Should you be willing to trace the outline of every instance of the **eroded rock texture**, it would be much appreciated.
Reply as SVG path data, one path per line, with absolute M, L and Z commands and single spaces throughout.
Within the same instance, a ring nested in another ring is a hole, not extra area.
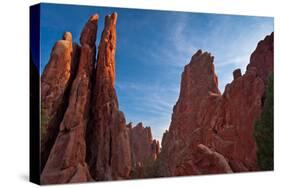
M 71 33 L 67 32 L 63 35 L 63 39 L 58 41 L 54 46 L 52 50 L 50 59 L 41 77 L 41 140 L 41 170 L 43 170 L 48 157 L 59 131 L 59 125 L 62 119 L 68 103 L 69 92 L 75 73 L 77 61 L 76 57 L 79 52 L 78 46 L 72 42 L 72 37 Z
M 53 146 L 47 162 L 41 175 L 41 184 L 48 184 L 82 182 L 91 181 L 92 179 L 88 169 L 88 166 L 85 161 L 86 155 L 85 131 L 89 116 L 89 108 L 91 85 L 91 80 L 93 65 L 95 54 L 95 43 L 98 17 L 91 17 L 83 31 L 87 30 L 88 27 L 93 25 L 91 32 L 86 34 L 88 39 L 94 42 L 87 43 L 82 40 L 85 38 L 85 32 L 82 32 L 81 39 L 81 48 L 78 71 L 71 87 L 69 100 L 67 109 L 59 128 L 59 133 Z
M 259 42 L 255 51 L 251 54 L 249 66 L 248 64 L 247 69 L 251 68 L 252 67 L 256 69 L 257 73 L 258 76 L 267 84 L 268 76 L 273 70 L 273 64 L 274 58 L 273 54 L 274 50 L 274 33 L 271 33 L 271 35 L 266 36 L 265 39 Z
M 178 174 L 179 168 L 181 168 L 182 164 L 192 159 L 192 153 L 196 148 L 198 144 L 202 143 L 202 136 L 199 123 L 198 125 L 198 112 L 200 109 L 200 103 L 209 95 L 216 95 L 221 96 L 218 87 L 217 77 L 215 73 L 213 61 L 215 59 L 207 52 L 203 53 L 200 49 L 193 56 L 190 63 L 185 66 L 182 76 L 181 86 L 179 99 L 173 109 L 172 119 L 169 131 L 163 135 L 161 157 L 165 162 L 167 166 L 167 170 L 172 175 Z
M 158 156 L 160 152 L 160 149 L 159 142 L 155 140 L 153 140 L 152 135 L 151 128 L 149 127 L 144 127 L 142 123 L 138 123 L 134 128 L 130 123 L 127 127 L 129 128 L 130 137 L 132 165 L 135 166 L 142 166 L 147 162 L 155 160 Z
M 177 103 L 174 107 L 171 124 L 169 130 L 163 136 L 160 158 L 165 165 L 169 175 L 186 175 L 235 172 L 258 170 L 256 159 L 256 144 L 253 136 L 254 128 L 254 124 L 259 117 L 261 113 L 266 81 L 269 75 L 273 70 L 273 33 L 258 44 L 256 49 L 251 56 L 251 61 L 247 68 L 246 74 L 242 75 L 240 70 L 234 70 L 234 80 L 226 86 L 224 93 L 221 95 L 217 86 L 217 78 L 214 71 L 213 58 L 210 54 L 199 51 L 193 56 L 190 63 L 186 66 L 182 76 L 180 96 Z
M 98 50 L 98 56 L 96 68 L 95 83 L 93 90 L 91 109 L 91 120 L 89 124 L 87 142 L 88 153 L 87 160 L 89 164 L 91 173 L 96 180 L 100 180 L 121 179 L 128 178 L 131 167 L 130 145 L 128 132 L 126 128 L 126 124 L 124 114 L 119 110 L 116 92 L 114 87 L 115 75 L 115 61 L 116 39 L 116 28 L 117 14 L 114 13 L 105 17 L 105 22 Z
M 131 129 L 127 128 L 124 114 L 119 110 L 116 92 L 114 87 L 115 77 L 116 24 L 118 14 L 114 13 L 105 17 L 104 29 L 100 41 L 98 49 L 98 54 L 96 59 L 96 47 L 95 43 L 97 37 L 98 15 L 91 16 L 81 32 L 80 41 L 81 47 L 72 42 L 72 36 L 70 32 L 66 32 L 61 40 L 56 43 L 53 49 L 51 56 L 50 61 L 46 67 L 42 76 L 42 119 L 42 140 L 41 144 L 42 152 L 42 163 L 41 184 L 47 184 L 77 182 L 82 182 L 96 180 L 113 180 L 130 178 L 130 174 L 133 163 L 131 159 L 133 156 L 142 163 L 147 157 L 155 160 L 160 150 L 158 141 L 152 139 L 151 130 L 147 133 L 147 137 L 140 137 L 147 143 L 145 155 L 142 155 L 141 151 L 134 149 L 134 156 L 132 153 L 132 147 L 137 147 L 139 144 L 131 144 Z

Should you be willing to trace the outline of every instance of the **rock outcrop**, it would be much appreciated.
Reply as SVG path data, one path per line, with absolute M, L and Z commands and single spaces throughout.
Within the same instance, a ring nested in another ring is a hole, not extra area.
M 192 152 L 196 149 L 198 144 L 202 143 L 202 136 L 200 126 L 198 123 L 198 112 L 200 109 L 200 104 L 207 96 L 212 95 L 220 96 L 220 92 L 218 88 L 218 83 L 214 68 L 213 60 L 215 59 L 207 52 L 203 53 L 200 49 L 193 56 L 190 63 L 186 65 L 182 74 L 182 78 L 179 98 L 173 109 L 172 120 L 169 130 L 163 137 L 162 143 L 161 159 L 165 161 L 170 175 L 178 174 L 178 169 L 181 165 L 181 164 L 192 159 Z
M 261 78 L 267 84 L 268 76 L 273 71 L 273 67 L 274 55 L 273 57 L 274 49 L 274 34 L 272 31 L 271 35 L 266 36 L 265 39 L 259 42 L 255 51 L 251 54 L 250 61 L 249 65 L 247 66 L 247 70 L 251 68 L 251 67 L 255 68 L 257 72 L 257 76 Z
M 90 167 L 91 174 L 93 175 L 96 180 L 124 179 L 129 177 L 131 166 L 131 159 L 129 137 L 126 125 L 124 114 L 119 110 L 116 92 L 114 87 L 115 75 L 115 61 L 116 39 L 116 28 L 117 14 L 114 13 L 105 17 L 105 23 L 98 49 L 98 55 L 95 78 L 95 85 L 93 89 L 91 108 L 91 119 L 88 128 L 87 144 L 88 152 L 87 160 Z
M 95 45 L 98 17 L 93 15 L 85 26 L 81 36 L 81 49 L 78 70 L 75 79 L 72 84 L 70 94 L 68 106 L 61 123 L 60 124 L 59 133 L 53 146 L 47 162 L 41 175 L 41 184 L 50 184 L 74 182 L 82 182 L 91 181 L 92 178 L 89 172 L 87 163 L 85 162 L 86 154 L 85 132 L 89 114 L 89 110 L 91 83 L 95 53 Z M 89 25 L 93 26 L 90 33 L 83 32 L 89 27 Z M 90 42 L 84 41 L 85 38 L 89 38 Z M 67 38 L 71 38 L 70 33 Z
M 131 158 L 134 157 L 142 163 L 147 157 L 155 160 L 160 150 L 158 141 L 152 139 L 151 131 L 148 127 L 147 137 L 140 137 L 145 140 L 140 143 L 147 142 L 145 156 L 137 149 L 132 148 L 139 146 L 135 138 L 132 145 L 131 129 L 127 128 L 124 114 L 119 109 L 116 92 L 114 87 L 115 77 L 116 24 L 118 14 L 114 13 L 105 17 L 104 29 L 102 33 L 98 49 L 98 54 L 96 59 L 96 44 L 98 21 L 98 14 L 91 16 L 81 32 L 80 41 L 81 47 L 72 42 L 72 36 L 70 32 L 65 33 L 62 40 L 58 41 L 53 48 L 50 60 L 45 69 L 42 76 L 42 83 L 41 87 L 42 93 L 42 101 L 41 150 L 42 163 L 41 184 L 48 184 L 78 182 L 83 182 L 97 180 L 113 180 L 130 178 L 131 169 L 133 163 Z M 132 151 L 136 151 L 133 155 Z
M 77 61 L 77 55 L 79 52 L 77 45 L 72 42 L 72 37 L 71 33 L 67 32 L 63 35 L 63 39 L 58 41 L 54 46 L 52 50 L 50 59 L 41 77 L 41 140 L 41 170 L 43 170 L 48 157 L 59 131 L 59 125 L 62 119 L 67 106 L 68 105 L 69 91 L 74 78 Z
M 174 108 L 170 128 L 163 136 L 160 158 L 166 165 L 166 169 L 169 176 L 180 175 L 188 175 L 237 172 L 258 170 L 256 159 L 256 146 L 253 134 L 254 132 L 254 124 L 261 114 L 266 81 L 269 75 L 273 70 L 273 33 L 258 44 L 257 48 L 251 56 L 251 61 L 247 68 L 246 74 L 242 75 L 239 69 L 235 70 L 233 74 L 234 80 L 226 86 L 223 95 L 220 94 L 217 85 L 217 78 L 214 72 L 213 58 L 207 53 L 203 53 L 199 50 L 192 58 L 190 63 L 186 66 L 182 76 L 180 96 L 177 103 Z
M 142 123 L 138 123 L 134 128 L 131 124 L 127 125 L 130 134 L 131 154 L 132 166 L 134 167 L 138 165 L 139 166 L 143 166 L 146 162 L 153 161 L 157 158 L 160 152 L 160 149 L 159 142 L 155 140 L 154 141 L 152 137 L 151 128 L 149 127 L 144 127 Z

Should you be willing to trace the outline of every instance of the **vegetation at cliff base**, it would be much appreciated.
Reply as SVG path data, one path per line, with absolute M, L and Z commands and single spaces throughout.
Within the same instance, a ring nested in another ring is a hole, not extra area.
M 256 122 L 255 127 L 255 137 L 257 145 L 257 162 L 260 168 L 260 170 L 273 170 L 274 164 L 274 151 L 273 153 L 274 145 L 274 128 L 273 124 L 274 118 L 274 113 L 273 109 L 274 103 L 273 78 L 273 74 L 269 76 L 269 78 L 268 83 L 266 91 L 264 104 L 260 119 Z

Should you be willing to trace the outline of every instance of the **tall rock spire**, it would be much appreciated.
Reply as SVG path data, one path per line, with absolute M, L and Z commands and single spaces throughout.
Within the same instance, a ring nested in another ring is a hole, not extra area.
M 183 111 L 187 110 L 191 111 L 195 110 L 198 106 L 197 104 L 210 93 L 220 94 L 218 87 L 218 81 L 213 62 L 214 58 L 210 53 L 206 52 L 203 53 L 202 50 L 198 50 L 192 57 L 190 63 L 186 65 L 182 74 L 181 82 L 180 95 L 176 107 L 176 111 Z
M 116 39 L 116 29 L 117 13 L 114 13 L 105 17 L 104 31 L 103 30 L 98 49 L 98 53 L 95 78 L 95 85 L 93 89 L 93 93 L 91 107 L 92 107 L 91 120 L 88 126 L 87 147 L 87 159 L 92 176 L 97 180 L 121 179 L 128 178 L 131 166 L 129 135 L 126 126 L 125 118 L 123 113 L 119 111 L 116 93 L 114 86 L 115 78 L 115 61 Z
M 177 166 L 183 159 L 191 157 L 191 150 L 193 141 L 200 143 L 201 139 L 199 131 L 200 126 L 197 121 L 197 114 L 200 107 L 200 103 L 211 94 L 214 95 L 220 95 L 220 92 L 218 88 L 218 82 L 213 63 L 214 57 L 209 53 L 198 50 L 192 57 L 190 63 L 186 65 L 182 74 L 181 81 L 181 85 L 179 98 L 173 110 L 172 119 L 169 130 L 163 137 L 162 144 L 164 144 L 160 154 L 160 158 L 166 162 L 164 162 L 167 166 L 167 170 L 171 174 L 175 175 Z
M 59 125 L 63 117 L 65 111 L 68 104 L 69 91 L 77 68 L 77 63 L 78 49 L 77 45 L 72 43 L 72 36 L 70 32 L 66 32 L 61 40 L 57 41 L 52 50 L 50 59 L 41 77 L 41 169 L 42 171 L 47 160 L 52 147 L 58 134 L 59 130 Z
M 84 182 L 91 181 L 92 178 L 89 172 L 87 163 L 85 162 L 86 156 L 86 148 L 85 137 L 86 133 L 85 131 L 89 116 L 89 109 L 91 92 L 92 82 L 91 84 L 93 69 L 93 65 L 96 51 L 95 44 L 98 20 L 98 16 L 96 15 L 90 17 L 81 34 L 81 46 L 78 71 L 71 87 L 68 106 L 61 123 L 60 124 L 59 133 L 53 146 L 45 167 L 41 175 L 41 184 L 50 184 L 76 182 Z

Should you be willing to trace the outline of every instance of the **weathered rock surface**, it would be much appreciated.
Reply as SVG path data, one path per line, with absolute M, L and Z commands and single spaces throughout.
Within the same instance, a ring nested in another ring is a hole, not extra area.
M 177 167 L 176 174 L 175 173 L 176 176 L 189 175 L 212 174 L 227 173 L 231 173 L 233 172 L 224 156 L 212 150 L 206 146 L 202 144 L 199 144 L 195 150 L 194 154 L 194 158 L 191 160 L 186 161 Z
M 87 123 L 88 122 L 91 85 L 91 80 L 93 69 L 93 65 L 95 54 L 95 43 L 86 43 L 82 42 L 78 71 L 71 87 L 71 88 L 68 106 L 60 126 L 59 132 L 44 169 L 41 175 L 41 184 L 50 184 L 74 182 L 82 182 L 91 181 L 92 178 L 89 172 L 87 163 L 85 162 L 86 154 L 85 132 Z M 98 20 L 91 17 L 89 21 L 85 26 L 83 31 L 91 24 L 96 26 L 92 28 L 91 33 L 86 36 L 95 42 L 97 29 L 97 22 Z M 65 38 L 71 40 L 71 34 L 68 32 Z M 82 39 L 84 36 L 82 31 Z
M 209 94 L 221 96 L 218 87 L 217 77 L 214 70 L 213 57 L 208 52 L 203 53 L 199 49 L 193 56 L 190 63 L 185 66 L 182 76 L 181 86 L 179 99 L 173 109 L 172 119 L 169 131 L 164 134 L 162 142 L 161 160 L 164 160 L 170 175 L 178 174 L 177 169 L 184 162 L 192 159 L 192 151 L 194 151 L 198 144 L 202 143 L 202 136 L 200 126 L 198 123 L 198 112 L 200 109 L 200 104 Z
M 223 173 L 247 171 L 253 171 L 258 170 L 256 159 L 256 144 L 253 136 L 254 128 L 254 124 L 259 117 L 262 109 L 262 105 L 266 81 L 269 75 L 273 70 L 273 33 L 258 44 L 257 48 L 251 56 L 251 63 L 248 65 L 246 73 L 242 76 L 240 70 L 235 70 L 233 74 L 234 80 L 226 86 L 223 96 L 218 89 L 216 76 L 214 72 L 213 59 L 208 53 L 203 53 L 199 51 L 193 56 L 190 63 L 186 66 L 182 76 L 181 89 L 178 101 L 173 110 L 172 121 L 169 130 L 163 136 L 160 158 L 167 165 L 166 169 L 169 175 L 190 175 L 210 173 Z
M 59 125 L 68 104 L 69 90 L 72 83 L 75 72 L 77 62 L 76 56 L 79 52 L 77 45 L 72 43 L 72 38 L 71 33 L 67 32 L 63 35 L 63 39 L 58 41 L 54 46 L 52 50 L 50 59 L 41 77 L 41 123 L 42 121 L 41 130 L 41 170 L 43 170 L 51 149 L 54 143 L 56 138 L 59 131 Z
M 79 66 L 78 74 L 75 79 L 71 89 L 71 94 L 69 104 L 63 120 L 60 125 L 60 131 L 58 135 L 55 143 L 52 149 L 47 162 L 43 171 L 41 175 L 41 183 L 44 184 L 46 183 L 51 184 L 59 183 L 78 182 L 83 182 L 88 181 L 92 179 L 89 173 L 87 164 L 85 162 L 86 153 L 85 136 L 85 128 L 88 116 L 89 95 L 89 91 L 90 87 L 89 78 L 91 74 L 91 63 L 86 61 L 81 60 Z M 81 47 L 81 59 L 86 59 L 91 58 L 91 51 L 89 47 Z
M 97 31 L 98 25 L 97 23 L 99 18 L 98 14 L 94 14 L 96 15 L 91 16 L 86 24 L 83 29 L 80 38 L 80 43 L 82 46 L 85 45 L 89 45 L 91 47 L 95 48 L 96 45 L 95 44 L 97 35 Z
M 235 80 L 240 77 L 242 76 L 241 71 L 241 69 L 237 69 L 233 71 L 233 79 Z
M 119 111 L 117 98 L 114 86 L 115 76 L 115 61 L 116 39 L 116 28 L 117 14 L 114 13 L 105 17 L 105 24 L 98 50 L 98 55 L 95 78 L 95 85 L 93 89 L 92 101 L 91 106 L 92 110 L 91 115 L 91 120 L 88 126 L 87 146 L 88 152 L 87 159 L 92 176 L 97 180 L 123 179 L 128 178 L 131 167 L 130 145 L 128 132 L 126 126 L 125 118 L 122 112 Z
M 127 126 L 129 128 L 131 149 L 131 154 L 132 166 L 134 167 L 138 165 L 139 166 L 143 166 L 145 162 L 153 161 L 157 158 L 160 152 L 160 149 L 159 142 L 155 140 L 154 141 L 152 137 L 151 128 L 149 127 L 144 127 L 142 123 L 138 123 L 135 127 L 132 127 L 131 124 Z
M 249 66 L 248 64 L 247 69 L 249 69 L 252 67 L 254 67 L 257 71 L 257 76 L 261 78 L 267 84 L 268 76 L 273 70 L 273 65 L 274 57 L 273 52 L 274 54 L 274 34 L 272 31 L 271 35 L 266 36 L 265 39 L 259 42 L 255 51 L 251 54 Z
M 141 151 L 131 148 L 139 146 L 136 139 L 133 147 L 131 143 L 131 130 L 127 128 L 124 114 L 119 110 L 116 92 L 114 87 L 115 77 L 116 24 L 118 14 L 114 13 L 105 17 L 105 23 L 98 50 L 98 55 L 96 61 L 96 47 L 95 43 L 97 36 L 98 14 L 91 16 L 81 32 L 80 40 L 81 48 L 72 42 L 72 36 L 70 32 L 65 33 L 62 40 L 58 41 L 53 49 L 49 63 L 46 67 L 42 77 L 42 108 L 43 118 L 47 117 L 42 126 L 47 132 L 43 134 L 42 145 L 42 163 L 41 184 L 49 184 L 75 182 L 82 182 L 96 180 L 108 180 L 125 179 L 129 178 L 133 162 L 131 161 L 132 155 L 142 162 L 148 157 L 155 160 L 160 152 L 159 142 L 152 139 L 151 130 L 144 134 L 148 137 L 142 137 L 143 141 L 147 142 L 145 155 L 142 155 Z M 132 154 L 133 149 L 137 154 Z

